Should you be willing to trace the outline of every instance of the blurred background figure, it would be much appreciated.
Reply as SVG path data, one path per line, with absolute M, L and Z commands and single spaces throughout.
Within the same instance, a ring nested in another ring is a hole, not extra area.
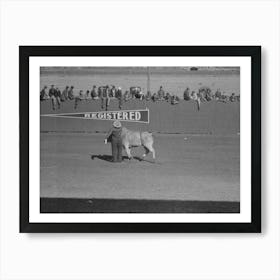
M 118 87 L 117 91 L 116 89 L 116 97 L 118 100 L 118 105 L 119 109 L 122 109 L 123 100 L 122 91 L 121 87 Z
M 96 86 L 94 84 L 93 87 L 91 91 L 91 98 L 94 100 L 100 99 L 99 98 Z
M 165 95 L 165 91 L 164 91 L 162 86 L 160 86 L 160 88 L 158 92 L 158 100 L 160 101 L 164 101 Z
M 232 102 L 235 102 L 236 100 L 236 98 L 235 93 L 232 93 L 230 97 L 229 96 L 229 100 Z
M 147 101 L 151 100 L 151 96 L 152 98 L 151 93 L 149 90 L 146 95 L 146 99 Z
M 49 99 L 49 96 L 47 92 L 47 86 L 43 86 L 45 87 L 41 90 L 40 95 L 40 100 L 43 101 Z
M 74 98 L 74 86 L 71 86 L 68 92 L 68 98 L 69 100 L 73 100 Z
M 61 101 L 63 102 L 68 100 L 68 94 L 69 86 L 66 86 L 62 93 L 61 97 Z
M 88 100 L 92 99 L 90 93 L 89 89 L 88 91 L 87 89 L 85 96 L 86 99 Z
M 51 88 L 49 90 L 49 96 L 52 102 L 52 109 L 55 110 L 56 108 L 56 98 L 55 94 L 56 96 L 56 91 L 53 84 L 52 86 L 51 84 Z
M 188 101 L 191 100 L 190 92 L 190 88 L 189 90 L 188 86 L 184 92 L 183 96 L 184 100 Z

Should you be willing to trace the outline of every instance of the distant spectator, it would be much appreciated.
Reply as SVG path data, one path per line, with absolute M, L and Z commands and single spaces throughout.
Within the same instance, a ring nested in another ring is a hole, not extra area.
M 58 108 L 59 109 L 60 109 L 61 101 L 61 92 L 57 86 L 55 92 L 56 101 Z
M 81 100 L 80 96 L 76 96 L 75 99 L 74 109 L 77 109 L 78 105 Z
M 111 87 L 107 86 L 106 93 L 106 112 L 110 104 L 110 88 Z
M 74 86 L 71 86 L 68 92 L 68 99 L 73 100 L 74 98 Z
M 85 97 L 82 89 L 81 91 L 80 89 L 79 94 L 79 95 L 74 97 L 75 101 L 74 109 L 77 109 L 79 102 L 81 102 L 84 98 L 85 100 Z
M 62 93 L 61 100 L 63 102 L 68 100 L 68 94 L 69 86 L 66 86 Z
M 158 99 L 161 101 L 163 101 L 165 97 L 165 93 L 162 86 L 160 86 L 160 88 L 158 92 Z
M 159 97 L 157 93 L 154 93 L 152 96 L 152 100 L 153 102 L 157 102 L 159 99 Z
M 191 96 L 192 101 L 193 100 L 197 100 L 197 93 L 194 91 L 192 91 Z
M 171 102 L 171 96 L 169 92 L 167 92 L 165 96 L 165 100 L 168 102 Z
M 125 91 L 124 96 L 124 101 L 126 102 L 130 100 L 130 95 L 129 91 Z
M 184 92 L 184 96 L 183 94 L 184 100 L 188 101 L 191 100 L 190 92 L 190 88 L 189 90 L 188 86 Z
M 179 102 L 175 95 L 172 95 L 171 98 L 171 104 L 174 105 L 178 104 Z
M 197 105 L 197 109 L 199 112 L 201 103 L 200 96 L 201 95 L 199 95 L 194 91 L 193 90 L 191 96 L 194 101 L 196 101 Z
M 220 90 L 220 88 L 218 88 L 215 93 L 215 99 L 218 100 L 220 99 L 222 94 Z
M 85 96 L 86 99 L 89 100 L 91 99 L 90 91 L 88 90 L 87 89 Z
M 51 88 L 49 90 L 49 97 L 51 98 L 52 104 L 52 109 L 55 110 L 56 108 L 56 91 L 53 84 L 52 86 L 51 84 Z
M 144 94 L 141 89 L 141 87 L 135 86 L 134 87 L 130 87 L 130 94 L 132 98 L 136 98 L 142 100 L 144 98 Z
M 206 101 L 211 101 L 212 99 L 211 93 L 209 92 L 207 92 L 205 96 Z
M 151 100 L 151 96 L 152 98 L 151 94 L 151 93 L 152 92 L 148 91 L 146 97 L 147 102 L 148 101 Z
M 205 102 L 206 100 L 205 96 L 205 92 L 198 92 L 197 95 L 198 99 L 202 102 Z
M 236 98 L 235 93 L 232 93 L 229 99 L 231 102 L 235 102 L 236 100 Z
M 220 98 L 217 100 L 220 102 L 227 103 L 228 99 L 228 96 L 225 95 L 225 92 L 222 93 L 224 94 L 221 94 Z
M 45 87 L 41 90 L 40 95 L 40 100 L 43 101 L 49 99 L 49 96 L 47 92 L 47 86 L 43 86 Z
M 119 88 L 117 89 L 115 95 L 118 100 L 119 105 L 119 109 L 122 109 L 123 100 L 122 91 L 121 87 L 117 87 Z
M 109 94 L 110 92 L 109 97 L 115 98 L 116 94 L 116 88 L 113 84 L 111 88 L 109 88 Z
M 50 98 L 55 95 L 55 90 L 54 85 L 51 85 L 51 88 L 49 90 L 49 96 Z
M 108 108 L 110 103 L 110 92 L 109 85 L 106 86 L 102 86 L 98 88 L 98 93 L 100 94 L 101 102 L 101 108 L 104 109 L 104 104 L 106 108 L 106 112 Z
M 141 89 L 140 91 L 138 91 L 135 95 L 136 98 L 142 100 L 144 99 L 144 94 Z
M 94 85 L 91 92 L 91 96 L 93 100 L 95 100 L 99 99 L 98 93 L 95 85 Z
M 85 97 L 83 90 L 80 90 L 79 92 L 79 96 L 81 100 L 86 98 Z
M 202 86 L 201 88 L 200 86 L 198 93 L 198 97 L 200 97 L 200 100 L 203 102 L 210 101 L 212 99 L 211 96 L 211 89 L 207 86 Z

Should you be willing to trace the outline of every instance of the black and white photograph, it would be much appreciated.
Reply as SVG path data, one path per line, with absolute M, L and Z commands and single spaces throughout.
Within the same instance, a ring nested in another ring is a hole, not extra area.
M 19 48 L 22 54 L 22 67 L 28 67 L 29 93 L 29 128 L 33 137 L 29 137 L 30 157 L 30 169 L 28 205 L 22 202 L 22 212 L 29 211 L 29 221 L 33 223 L 84 223 L 90 225 L 95 223 L 108 224 L 137 224 L 138 230 L 145 223 L 156 228 L 160 222 L 165 228 L 158 231 L 172 230 L 167 223 L 176 223 L 182 226 L 189 225 L 189 231 L 195 231 L 196 226 L 209 224 L 217 230 L 227 224 L 234 227 L 222 230 L 239 230 L 259 220 L 252 217 L 258 214 L 252 203 L 258 204 L 258 199 L 251 200 L 257 194 L 258 183 L 249 175 L 257 170 L 251 168 L 251 155 L 258 159 L 258 125 L 256 121 L 251 128 L 251 112 L 257 116 L 257 105 L 250 102 L 259 102 L 258 69 L 259 47 L 219 47 L 165 47 L 60 47 L 23 47 Z M 22 88 L 26 88 L 25 79 L 21 73 Z M 198 50 L 205 55 L 198 57 Z M 23 104 L 22 114 L 27 113 Z M 251 137 L 254 128 L 256 137 Z M 22 196 L 26 195 L 22 187 Z M 37 52 L 36 57 L 31 54 Z
M 40 209 L 42 213 L 65 212 L 138 213 L 240 213 L 240 98 L 240 67 L 198 67 L 185 65 L 185 67 L 41 67 L 40 73 Z

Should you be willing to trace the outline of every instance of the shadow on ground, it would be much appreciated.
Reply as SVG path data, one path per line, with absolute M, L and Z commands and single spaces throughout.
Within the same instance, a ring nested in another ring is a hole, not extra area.
M 112 162 L 113 157 L 111 156 L 113 155 L 91 155 L 91 159 L 93 160 L 98 159 L 109 162 Z M 132 160 L 140 161 L 144 161 L 152 163 L 154 163 L 154 161 L 149 160 L 136 156 L 134 156 Z M 122 157 L 123 161 L 129 161 L 129 158 L 126 156 L 124 156 Z

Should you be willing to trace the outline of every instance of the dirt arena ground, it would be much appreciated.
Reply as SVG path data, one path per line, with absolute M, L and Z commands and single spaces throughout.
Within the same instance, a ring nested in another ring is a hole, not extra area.
M 58 133 L 41 133 L 41 212 L 170 212 L 239 212 L 239 135 L 220 136 L 184 135 L 155 135 L 155 149 L 158 156 L 154 164 L 150 154 L 144 162 L 140 160 L 144 149 L 140 148 L 133 149 L 133 153 L 136 158 L 130 162 L 125 158 L 123 163 L 110 163 L 111 147 L 103 143 L 104 134 Z

